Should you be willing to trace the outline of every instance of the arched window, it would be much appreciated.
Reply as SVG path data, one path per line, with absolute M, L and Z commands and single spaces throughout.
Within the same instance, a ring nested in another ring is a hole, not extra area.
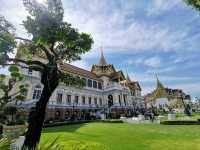
M 38 100 L 39 99 L 41 95 L 42 89 L 41 85 L 37 84 L 39 85 L 36 85 L 33 92 L 33 97 L 32 95 L 33 100 Z

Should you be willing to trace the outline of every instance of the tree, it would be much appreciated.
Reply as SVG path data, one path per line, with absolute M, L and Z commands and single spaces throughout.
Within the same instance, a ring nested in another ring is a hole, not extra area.
M 45 4 L 40 4 L 35 0 L 23 0 L 23 4 L 29 13 L 26 20 L 23 23 L 24 27 L 31 37 L 31 39 L 28 39 L 20 37 L 16 37 L 13 31 L 14 29 L 12 25 L 6 21 L 1 16 L 0 25 L 0 56 L 1 64 L 4 65 L 12 63 L 19 65 L 24 66 L 41 73 L 41 83 L 43 84 L 43 88 L 41 96 L 34 109 L 30 112 L 29 117 L 29 124 L 24 143 L 23 147 L 27 147 L 30 149 L 34 148 L 39 142 L 42 128 L 45 116 L 45 110 L 50 97 L 60 82 L 63 82 L 68 85 L 73 86 L 80 87 L 84 86 L 85 82 L 77 77 L 74 77 L 68 73 L 61 70 L 62 64 L 64 62 L 69 62 L 80 59 L 80 55 L 90 50 L 93 42 L 92 38 L 88 34 L 84 33 L 79 33 L 77 29 L 72 28 L 71 24 L 64 21 L 63 20 L 64 11 L 62 5 L 61 0 L 47 0 Z M 10 58 L 8 54 L 14 51 L 15 46 L 17 49 L 17 54 L 15 58 Z M 34 56 L 39 56 L 45 58 L 46 62 L 34 59 Z M 15 44 L 17 40 L 19 44 Z
M 200 12 L 200 0 L 184 0 L 186 3 L 187 4 L 191 6 L 199 12 Z
M 23 80 L 23 76 L 20 74 L 19 69 L 17 66 L 11 65 L 9 68 L 10 76 L 6 78 L 6 75 L 2 74 L 0 74 L 0 91 L 2 96 L 0 98 L 0 110 L 2 110 L 5 105 L 9 103 L 15 103 L 19 100 L 21 101 L 25 99 L 28 85 L 25 84 L 21 82 Z M 15 87 L 15 91 L 12 92 L 12 91 Z

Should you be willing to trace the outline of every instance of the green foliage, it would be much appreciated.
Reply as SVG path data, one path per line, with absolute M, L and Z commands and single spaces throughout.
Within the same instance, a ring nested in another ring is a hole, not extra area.
M 200 125 L 195 125 L 191 126 L 183 125 L 172 126 L 168 125 L 134 124 L 129 124 L 125 123 L 121 124 L 107 123 L 90 123 L 83 125 L 68 125 L 60 127 L 47 128 L 43 130 L 41 142 L 48 140 L 51 136 L 60 136 L 59 142 L 62 144 L 67 143 L 72 140 L 79 141 L 88 142 L 90 141 L 100 143 L 107 146 L 111 150 L 199 150 L 200 146 L 199 140 L 200 138 L 199 129 L 200 131 Z
M 0 150 L 10 150 L 11 141 L 7 140 L 9 139 L 3 138 L 1 139 L 0 140 Z
M 0 75 L 0 82 L 3 82 L 5 80 L 6 76 L 7 75 L 1 74 Z
M 2 48 L 3 53 L 0 52 L 0 65 L 3 65 L 8 60 L 13 63 L 17 63 L 19 65 L 23 64 L 23 68 L 25 64 L 25 66 L 30 69 L 41 72 L 41 81 L 44 85 L 44 88 L 55 89 L 58 84 L 59 79 L 68 85 L 78 87 L 83 87 L 85 83 L 81 79 L 62 72 L 59 67 L 63 62 L 68 62 L 80 59 L 80 55 L 88 52 L 91 48 L 93 41 L 89 34 L 83 33 L 79 33 L 77 29 L 73 28 L 69 23 L 63 21 L 63 17 L 64 11 L 62 5 L 61 0 L 47 0 L 45 5 L 39 3 L 35 0 L 23 0 L 24 5 L 29 13 L 29 14 L 23 24 L 27 32 L 33 39 L 15 38 L 21 41 L 17 49 L 17 57 L 13 59 L 9 58 L 9 53 L 13 52 L 16 45 L 14 35 L 10 32 L 2 32 L 1 35 L 2 39 L 0 45 L 0 50 Z M 11 76 L 19 79 L 20 78 L 22 79 L 21 75 L 16 70 L 11 72 Z M 42 61 L 39 59 L 35 60 L 31 57 L 35 58 L 40 57 L 48 61 Z M 16 99 L 22 99 L 22 94 L 15 96 Z M 20 92 L 24 93 L 26 92 L 24 88 L 20 88 Z M 47 84 L 51 82 L 54 84 Z M 37 109 L 44 108 L 42 107 Z M 13 86 L 9 86 L 9 88 Z M 45 100 L 41 101 L 41 103 Z
M 108 150 L 108 149 L 105 145 L 93 142 L 87 142 L 73 141 L 69 141 L 65 144 L 63 145 L 65 145 L 65 149 L 63 150 Z
M 35 51 L 31 49 L 33 49 L 33 48 L 31 44 L 29 43 L 19 43 L 18 47 L 17 48 L 17 52 L 16 57 L 19 58 L 25 58 L 27 60 L 32 60 L 33 55 Z
M 92 38 L 88 34 L 84 33 L 79 33 L 78 30 L 71 27 L 71 24 L 68 23 L 63 21 L 63 13 L 64 13 L 61 1 L 59 0 L 51 1 L 53 0 L 47 0 L 47 6 L 35 5 L 31 0 L 29 4 L 25 4 L 25 6 L 30 13 L 30 14 L 25 21 L 23 21 L 24 26 L 30 35 L 31 34 L 33 37 L 33 41 L 37 44 L 41 44 L 46 45 L 53 50 L 56 54 L 55 58 L 58 60 L 64 60 L 71 61 L 80 59 L 80 54 L 82 54 L 90 50 L 93 42 Z M 38 55 L 38 50 L 41 50 L 39 49 L 35 50 L 35 51 L 32 49 L 31 53 L 37 53 Z M 31 45 L 27 45 L 27 43 L 26 42 L 26 46 L 30 50 Z
M 13 32 L 14 32 L 15 29 L 14 28 L 3 16 L 0 16 L 0 65 L 4 65 L 7 61 L 8 56 L 9 58 L 8 54 L 14 51 L 14 49 L 16 46 L 16 44 Z
M 82 79 L 79 78 L 81 77 L 71 75 L 71 74 L 64 72 L 63 73 L 60 78 L 60 81 L 66 84 L 66 85 L 75 87 L 80 88 L 84 87 L 86 84 L 84 80 Z
M 191 6 L 195 9 L 200 12 L 200 0 L 184 0 L 187 4 Z
M 42 144 L 40 144 L 34 149 L 32 150 L 63 150 L 63 146 L 62 146 L 56 143 L 58 143 L 58 138 L 55 138 L 52 142 L 48 142 L 48 141 Z M 0 150 L 11 150 L 11 141 L 5 138 L 1 138 L 3 139 L 0 139 Z M 29 150 L 31 149 L 24 148 L 22 149 L 20 150 Z M 16 149 L 19 150 L 21 149 Z
M 178 120 L 174 121 L 165 121 L 161 122 L 161 124 L 166 125 L 200 125 L 200 122 L 192 120 Z
M 59 139 L 60 138 L 56 138 L 52 140 L 54 141 L 48 142 L 50 141 L 48 141 L 41 143 L 38 145 L 37 145 L 35 149 L 32 150 L 109 150 L 103 145 L 98 143 L 92 142 L 89 143 L 76 141 L 67 141 L 67 143 L 63 144 L 58 141 Z M 3 139 L 0 139 L 0 149 L 3 150 L 9 150 L 11 145 L 11 141 L 5 138 L 1 138 Z M 26 148 L 24 148 L 20 150 L 29 150 Z
M 19 68 L 15 65 L 11 65 L 8 70 L 9 70 L 10 73 L 10 77 L 7 78 L 7 80 L 5 75 L 0 75 L 0 89 L 2 93 L 0 99 L 0 108 L 2 108 L 9 102 L 11 102 L 15 100 L 23 100 L 27 97 L 26 96 L 28 85 L 23 83 L 18 83 L 21 82 L 23 80 L 23 76 L 20 73 L 20 72 Z M 11 93 L 11 90 L 14 88 L 18 89 L 15 92 L 17 93 Z
M 9 67 L 9 71 L 12 72 L 19 72 L 19 68 L 15 65 L 13 65 Z
M 55 39 L 54 35 L 56 32 L 60 23 L 62 22 L 63 16 L 64 11 L 63 10 L 62 4 L 60 0 L 54 0 L 56 1 L 48 0 L 47 3 L 47 7 L 44 6 L 40 4 L 33 2 L 33 0 L 29 0 L 31 1 L 28 3 L 23 2 L 26 8 L 29 12 L 30 16 L 28 16 L 26 21 L 23 21 L 24 26 L 28 32 L 29 33 L 32 35 L 33 35 L 33 40 L 36 42 L 48 43 L 52 43 L 52 39 Z
M 15 65 L 11 65 L 8 70 L 9 70 L 11 77 L 13 80 L 19 81 L 23 80 L 23 77 L 20 73 L 20 72 L 19 68 Z
M 52 142 L 48 142 L 48 141 L 44 143 L 43 143 L 38 146 L 37 147 L 35 150 L 63 150 L 63 146 L 62 146 L 56 143 L 58 143 L 58 138 L 55 138 Z

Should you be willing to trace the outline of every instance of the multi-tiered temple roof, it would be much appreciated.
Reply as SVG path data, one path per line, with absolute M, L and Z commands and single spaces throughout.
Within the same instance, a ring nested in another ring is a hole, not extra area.
M 180 99 L 182 98 L 190 100 L 190 95 L 185 94 L 183 91 L 184 90 L 178 89 L 173 89 L 164 87 L 164 86 L 160 81 L 158 78 L 157 74 L 156 77 L 156 85 L 157 85 L 155 90 L 150 93 L 148 93 L 145 97 L 145 99 L 147 103 L 150 102 L 154 101 L 158 98 L 166 98 L 170 100 L 171 99 Z

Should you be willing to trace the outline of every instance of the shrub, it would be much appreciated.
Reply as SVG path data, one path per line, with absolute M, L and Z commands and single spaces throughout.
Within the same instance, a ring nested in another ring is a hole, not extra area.
M 56 122 L 45 124 L 43 126 L 44 128 L 49 127 L 61 126 L 73 124 L 76 124 L 87 123 L 91 121 L 69 121 L 71 122 L 67 121 L 69 122 Z
M 16 122 L 12 122 L 14 121 L 11 122 L 7 122 L 6 125 L 8 126 L 12 126 L 16 125 Z
M 88 123 L 92 122 L 96 122 L 111 123 L 123 123 L 123 121 L 118 119 L 110 119 L 108 120 L 87 120 L 77 121 L 73 121 L 59 122 L 52 122 L 54 123 L 44 122 L 46 123 L 42 126 L 45 128 L 50 127 L 61 126 L 75 124 Z
M 9 139 L 3 138 L 1 139 L 0 140 L 0 150 L 9 150 L 10 149 L 11 141 L 7 140 Z
M 17 121 L 16 119 L 16 124 L 19 125 L 24 125 L 25 123 L 26 122 L 22 119 L 18 119 Z
M 123 121 L 118 119 L 111 119 L 107 120 L 100 120 L 96 122 L 110 123 L 123 123 Z
M 196 121 L 184 120 L 180 120 L 178 121 L 165 121 L 161 122 L 161 124 L 166 125 L 200 125 L 200 122 Z

